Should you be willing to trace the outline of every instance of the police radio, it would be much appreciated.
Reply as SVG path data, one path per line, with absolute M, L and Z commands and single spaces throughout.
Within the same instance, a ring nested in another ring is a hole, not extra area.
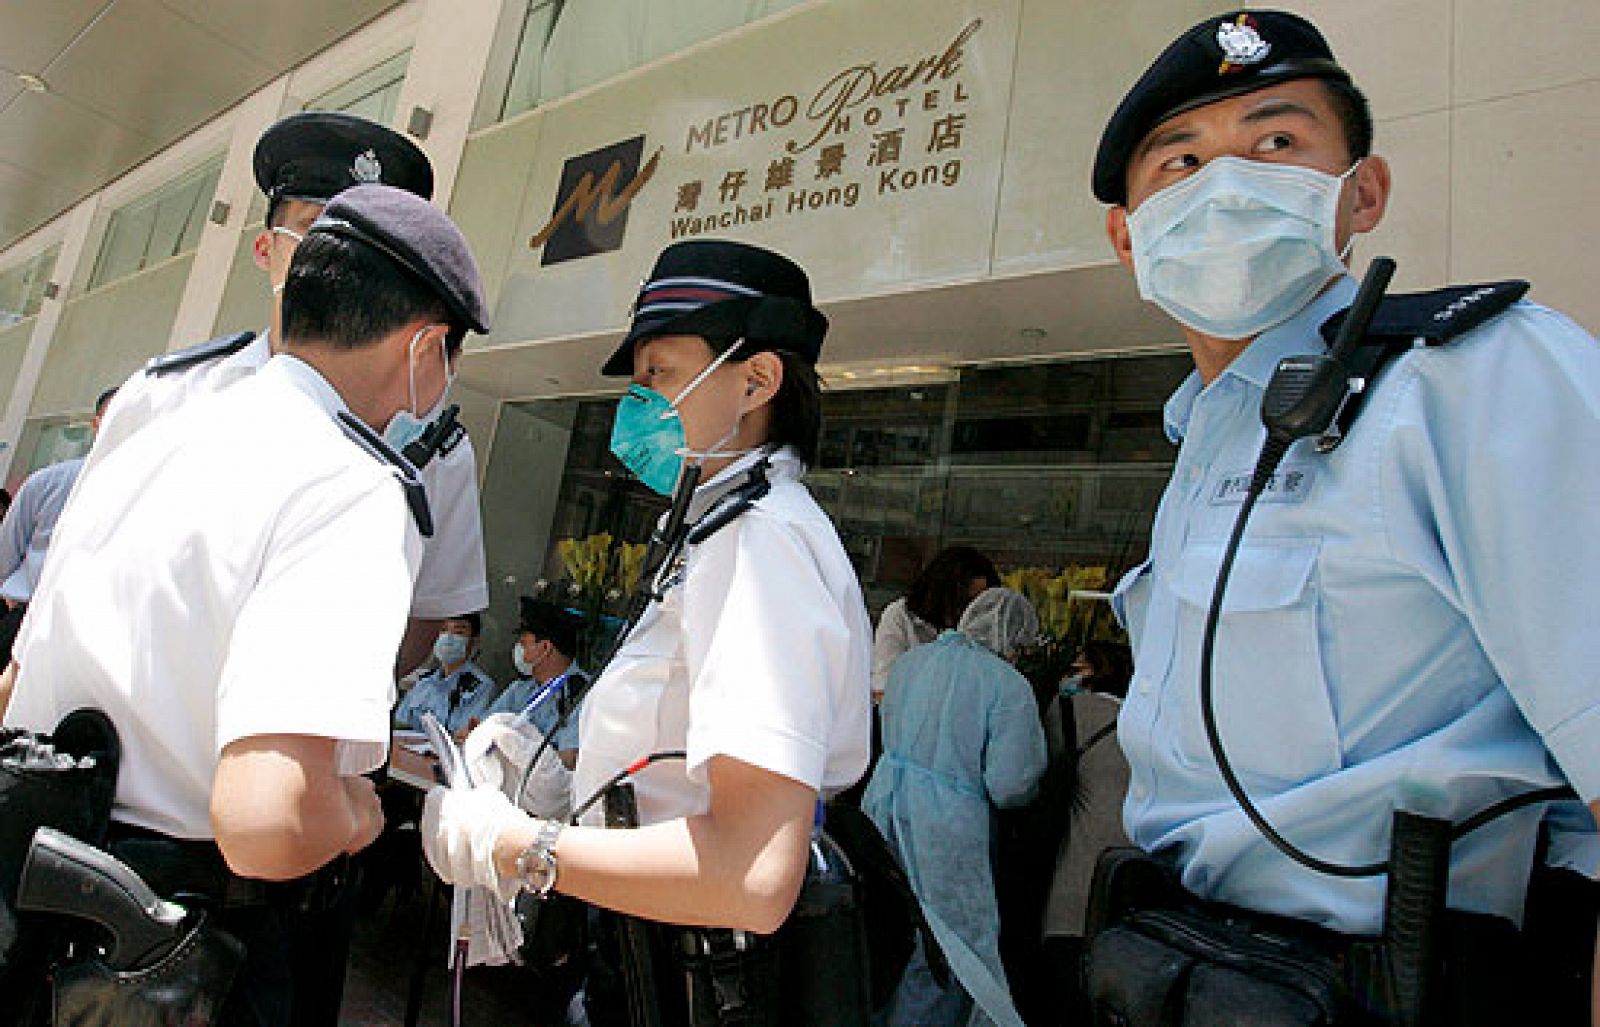
M 465 429 L 458 423 L 459 404 L 451 404 L 442 411 L 439 416 L 427 425 L 421 434 L 402 449 L 402 453 L 419 472 L 437 453 L 447 455 L 453 451 L 465 435 Z

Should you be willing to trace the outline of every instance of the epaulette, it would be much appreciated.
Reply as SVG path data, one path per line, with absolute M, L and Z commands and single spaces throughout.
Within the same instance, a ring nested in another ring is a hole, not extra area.
M 1366 337 L 1375 340 L 1392 340 L 1408 345 L 1419 339 L 1429 345 L 1439 345 L 1465 333 L 1504 311 L 1524 296 L 1530 287 L 1528 281 L 1512 280 L 1485 284 L 1451 287 L 1425 292 L 1384 296 L 1375 313 Z M 1347 312 L 1339 311 L 1320 327 L 1325 340 L 1331 345 Z
M 158 377 L 183 370 L 237 353 L 251 343 L 257 336 L 252 330 L 221 337 L 152 358 L 144 368 L 147 373 Z
M 1361 345 L 1354 348 L 1344 357 L 1344 370 L 1352 387 L 1317 443 L 1319 452 L 1330 452 L 1348 434 L 1370 391 L 1368 386 L 1391 359 L 1418 346 L 1438 346 L 1464 334 L 1508 309 L 1529 290 L 1529 282 L 1515 280 L 1477 285 L 1452 287 L 1426 292 L 1385 296 L 1378 304 Z M 1349 308 L 1330 317 L 1320 328 L 1326 342 L 1332 346 Z
M 381 435 L 347 411 L 341 410 L 336 413 L 336 419 L 347 437 L 378 460 L 391 466 L 396 478 L 402 486 L 406 501 L 420 534 L 425 538 L 433 537 L 434 527 L 425 488 L 414 465 L 389 445 Z

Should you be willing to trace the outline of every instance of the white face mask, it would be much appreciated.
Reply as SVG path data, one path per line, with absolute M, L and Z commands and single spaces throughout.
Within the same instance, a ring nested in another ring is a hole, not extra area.
M 440 351 L 445 371 L 445 387 L 436 403 L 425 413 L 416 414 L 417 394 L 414 354 L 417 344 L 430 325 L 419 330 L 413 337 L 408 347 L 409 407 L 396 412 L 384 430 L 384 438 L 390 447 L 398 452 L 422 434 L 426 427 L 443 409 L 454 381 L 454 377 L 443 340 L 441 340 Z
M 517 673 L 525 677 L 529 677 L 533 675 L 534 666 L 528 659 L 522 642 L 520 640 L 513 644 L 512 661 Z
M 296 245 L 302 243 L 305 238 L 303 234 L 285 226 L 274 226 L 269 231 L 274 234 L 282 235 L 293 240 Z M 272 285 L 271 290 L 274 295 L 280 294 L 284 289 L 286 283 L 282 282 Z
M 1338 177 L 1296 165 L 1270 164 L 1225 155 L 1211 161 L 1202 170 L 1145 200 L 1128 218 L 1136 280 L 1142 296 L 1191 329 L 1218 339 L 1251 338 L 1297 314 L 1345 266 L 1335 241 L 1335 224 L 1343 183 L 1360 162 Z

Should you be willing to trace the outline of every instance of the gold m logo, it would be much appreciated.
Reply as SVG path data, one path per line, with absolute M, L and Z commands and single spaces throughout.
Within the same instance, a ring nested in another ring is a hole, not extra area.
M 542 247 L 567 223 L 588 221 L 592 212 L 596 223 L 601 226 L 609 225 L 625 212 L 636 195 L 652 178 L 657 168 L 662 150 L 658 149 L 620 192 L 616 189 L 624 171 L 624 159 L 614 158 L 597 181 L 593 171 L 584 171 L 563 198 L 547 223 L 530 240 L 530 248 Z

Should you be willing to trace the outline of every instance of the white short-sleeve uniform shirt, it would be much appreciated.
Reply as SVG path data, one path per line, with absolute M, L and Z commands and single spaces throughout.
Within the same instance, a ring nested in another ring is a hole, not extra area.
M 411 616 L 426 619 L 441 619 L 487 608 L 488 596 L 475 453 L 470 439 L 465 434 L 453 451 L 435 456 L 421 471 L 435 525 L 434 536 L 424 541 L 424 553 L 411 603 Z M 108 408 L 83 472 L 88 475 L 103 458 L 147 425 L 197 397 L 213 393 L 248 378 L 266 364 L 272 353 L 266 332 L 232 355 L 166 374 L 138 371 L 122 386 Z
M 651 752 L 685 749 L 687 760 L 660 760 L 633 777 L 642 825 L 705 812 L 709 807 L 706 764 L 713 755 L 729 756 L 830 794 L 852 785 L 866 769 L 869 750 L 871 630 L 856 575 L 833 526 L 800 481 L 802 465 L 793 450 L 783 449 L 770 457 L 771 492 L 702 544 L 688 547 L 682 582 L 648 610 L 583 704 L 573 797 L 582 802 L 618 771 Z M 760 455 L 755 453 L 729 466 L 697 492 L 690 515 L 697 516 L 745 478 L 745 471 Z M 599 803 L 584 822 L 601 823 Z
M 295 357 L 280 356 L 226 394 L 202 396 L 123 441 L 82 481 L 57 535 L 49 587 L 36 594 L 15 693 L 5 723 L 47 731 L 65 714 L 84 705 L 104 709 L 118 729 L 123 752 L 113 817 L 180 838 L 210 838 L 209 798 L 220 751 L 236 739 L 268 734 L 297 734 L 337 739 L 340 774 L 359 774 L 382 764 L 387 746 L 395 659 L 422 542 L 392 468 L 349 440 L 333 416 L 344 404 L 323 377 Z

